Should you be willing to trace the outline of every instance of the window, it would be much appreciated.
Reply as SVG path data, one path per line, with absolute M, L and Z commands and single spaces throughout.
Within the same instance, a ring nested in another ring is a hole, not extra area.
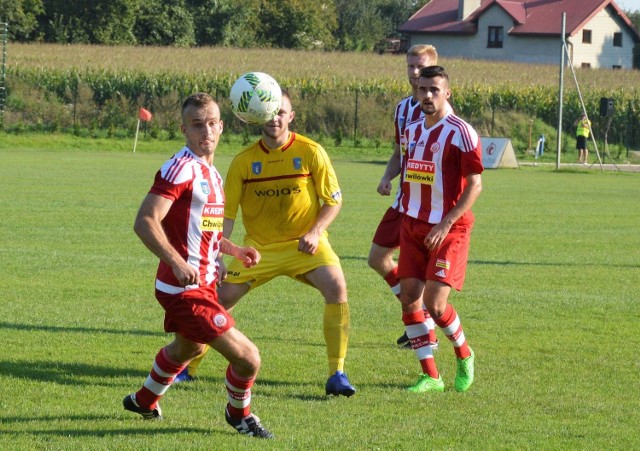
M 591 30 L 584 29 L 583 31 L 582 38 L 582 43 L 585 43 L 590 44 L 592 41 L 592 35 Z
M 503 27 L 493 26 L 488 26 L 488 39 L 487 48 L 503 48 Z
M 589 63 L 584 63 L 584 61 L 581 65 L 581 68 L 586 69 L 591 68 L 591 64 Z
M 612 69 L 617 70 L 622 69 L 622 66 L 620 65 L 614 65 L 613 64 Z
M 618 32 L 615 32 L 613 38 L 613 46 L 617 47 L 621 47 L 623 46 L 622 41 L 622 33 Z

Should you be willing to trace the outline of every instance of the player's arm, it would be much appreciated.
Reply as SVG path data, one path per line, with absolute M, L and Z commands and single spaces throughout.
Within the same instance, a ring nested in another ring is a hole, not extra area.
M 379 183 L 377 190 L 379 194 L 384 195 L 390 195 L 392 189 L 392 185 L 391 181 L 400 174 L 401 170 L 400 155 L 400 144 L 395 142 L 394 146 L 394 150 L 388 162 L 384 173 Z
M 188 264 L 186 261 L 170 243 L 162 226 L 162 221 L 167 214 L 173 202 L 167 198 L 154 194 L 149 193 L 143 201 L 137 215 L 134 225 L 134 231 L 146 247 L 160 259 L 171 267 L 173 272 L 181 286 L 185 286 L 199 283 L 199 274 L 197 269 Z
M 440 223 L 435 225 L 427 235 L 424 240 L 425 246 L 431 251 L 438 249 L 444 240 L 450 229 L 457 220 L 466 212 L 471 209 L 472 206 L 481 193 L 482 189 L 481 175 L 476 173 L 466 176 L 467 185 L 463 191 L 456 205 L 442 219 Z
M 248 268 L 256 265 L 260 260 L 261 256 L 255 248 L 249 247 L 239 246 L 232 242 L 227 237 L 222 237 L 220 244 L 220 251 L 225 254 L 230 255 L 240 260 L 244 266 Z M 230 229 L 233 230 L 233 220 L 225 218 L 223 221 L 231 221 L 232 223 Z M 227 230 L 226 229 L 223 224 L 223 230 Z
M 314 255 L 318 248 L 318 244 L 321 236 L 328 228 L 337 216 L 341 208 L 341 203 L 331 205 L 326 203 L 324 203 L 320 209 L 317 219 L 312 228 L 300 238 L 299 242 L 298 251 Z

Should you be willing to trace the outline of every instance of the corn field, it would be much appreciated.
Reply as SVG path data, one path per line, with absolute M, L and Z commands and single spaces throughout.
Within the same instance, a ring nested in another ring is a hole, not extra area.
M 7 74 L 7 99 L 3 127 L 6 131 L 41 130 L 81 133 L 93 133 L 99 130 L 113 136 L 130 136 L 135 129 L 138 108 L 142 106 L 154 112 L 154 120 L 146 124 L 146 132 L 153 136 L 174 138 L 179 132 L 179 107 L 183 98 L 196 91 L 210 92 L 219 101 L 228 132 L 247 133 L 246 126 L 233 119 L 227 98 L 230 87 L 239 75 L 252 69 L 272 74 L 291 95 L 297 115 L 295 125 L 297 131 L 333 138 L 337 144 L 344 139 L 366 139 L 378 144 L 391 142 L 393 138 L 392 116 L 396 101 L 409 94 L 403 56 L 363 54 L 306 52 L 287 50 L 195 49 L 29 45 L 15 45 L 16 55 L 9 51 Z M 453 91 L 452 103 L 457 114 L 472 123 L 482 135 L 506 136 L 526 147 L 522 130 L 508 130 L 513 117 L 554 128 L 558 121 L 558 68 L 504 63 L 440 59 L 449 72 Z M 612 120 L 607 140 L 637 149 L 640 145 L 640 77 L 639 71 L 581 70 L 579 74 L 583 100 L 596 129 L 603 129 L 605 121 Z M 563 109 L 565 132 L 573 136 L 573 119 L 580 115 L 581 109 L 578 93 L 572 80 L 566 79 Z M 601 97 L 613 98 L 616 107 L 612 118 L 601 118 L 598 114 Z

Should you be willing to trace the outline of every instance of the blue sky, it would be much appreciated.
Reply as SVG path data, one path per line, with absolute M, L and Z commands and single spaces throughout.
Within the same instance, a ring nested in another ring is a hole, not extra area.
M 640 0 L 615 0 L 615 3 L 624 10 L 627 11 L 640 11 Z

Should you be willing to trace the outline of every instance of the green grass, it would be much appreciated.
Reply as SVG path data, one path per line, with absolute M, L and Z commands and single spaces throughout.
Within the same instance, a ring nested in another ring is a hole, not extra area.
M 142 385 L 156 352 L 171 339 L 161 331 L 163 312 L 151 293 L 156 261 L 132 232 L 133 218 L 161 163 L 176 149 L 141 148 L 135 156 L 123 144 L 105 142 L 102 150 L 46 150 L 45 138 L 35 146 L 0 147 L 0 213 L 1 354 L 0 359 L 0 449 L 96 450 L 133 449 L 603 449 L 638 449 L 640 383 L 638 286 L 640 237 L 638 231 L 640 174 L 592 171 L 554 171 L 542 167 L 486 171 L 483 177 L 484 191 L 474 210 L 477 217 L 465 289 L 451 296 L 477 358 L 476 383 L 465 395 L 452 390 L 455 362 L 451 347 L 440 334 L 441 348 L 435 356 L 448 388 L 444 394 L 414 395 L 402 390 L 416 380 L 419 367 L 411 352 L 395 350 L 393 344 L 402 331 L 399 305 L 366 263 L 371 235 L 390 201 L 374 193 L 385 157 L 329 148 L 344 192 L 345 206 L 331 229 L 331 240 L 343 263 L 350 294 L 352 330 L 346 370 L 359 391 L 353 398 L 325 399 L 326 361 L 322 335 L 322 300 L 316 291 L 287 279 L 278 279 L 248 295 L 233 311 L 240 328 L 258 344 L 264 364 L 254 391 L 254 410 L 278 438 L 268 444 L 237 435 L 224 422 L 223 360 L 212 353 L 203 363 L 198 383 L 173 387 L 162 402 L 166 421 L 145 422 L 121 408 L 121 398 Z M 218 154 L 215 165 L 225 174 L 235 145 Z

